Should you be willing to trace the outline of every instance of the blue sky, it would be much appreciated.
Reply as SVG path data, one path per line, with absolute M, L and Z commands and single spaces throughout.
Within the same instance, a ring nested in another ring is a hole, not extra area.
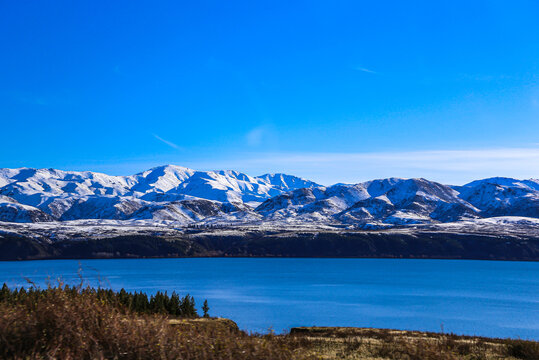
M 488 176 L 539 177 L 539 1 L 271 1 L 158 1 L 93 1 L 5 1 L 0 4 L 0 112 L 1 136 L 0 167 L 45 167 L 127 174 L 168 163 L 200 169 L 236 169 L 255 176 L 267 172 L 290 172 L 322 183 L 353 182 L 390 176 L 421 177 L 457 184 Z

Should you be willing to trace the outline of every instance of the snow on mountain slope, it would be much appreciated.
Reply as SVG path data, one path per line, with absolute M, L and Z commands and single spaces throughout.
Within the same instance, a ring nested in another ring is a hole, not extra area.
M 38 169 L 23 168 L 19 169 L 2 169 L 0 172 L 0 183 L 7 183 L 0 188 L 0 194 L 12 197 L 19 202 L 25 204 L 38 207 L 45 201 L 51 198 L 60 197 L 79 197 L 95 195 L 106 196 L 113 196 L 124 195 L 129 192 L 129 185 L 125 177 L 115 176 L 111 176 L 103 174 L 90 172 L 74 172 L 51 169 Z
M 365 185 L 371 197 L 357 202 L 350 208 L 336 215 L 339 220 L 349 223 L 369 224 L 374 222 L 399 225 L 434 222 L 438 221 L 445 222 L 477 217 L 478 210 L 458 197 L 458 192 L 448 186 L 422 179 L 391 179 L 391 181 L 383 180 L 377 180 L 366 183 Z
M 423 179 L 409 179 L 393 178 L 374 180 L 357 184 L 341 184 L 325 187 L 308 180 L 285 174 L 270 174 L 254 177 L 233 170 L 213 171 L 200 171 L 178 166 L 169 165 L 157 167 L 131 176 L 111 176 L 99 173 L 26 168 L 14 169 L 0 169 L 0 221 L 16 222 L 73 221 L 84 219 L 98 219 L 110 221 L 130 221 L 171 222 L 181 225 L 194 223 L 207 224 L 277 224 L 295 226 L 306 224 L 362 228 L 375 228 L 396 226 L 445 223 L 500 216 L 515 216 L 539 218 L 539 180 L 519 180 L 508 178 L 494 178 L 478 180 L 462 186 L 448 186 Z
M 291 175 L 284 174 L 280 173 L 274 174 L 266 174 L 256 177 L 262 180 L 285 191 L 290 191 L 295 189 L 316 187 L 320 185 L 308 180 L 307 180 Z M 269 195 L 278 195 L 276 193 Z
M 38 209 L 34 207 L 18 203 L 17 201 L 6 196 L 0 196 L 0 221 L 9 222 L 37 222 L 52 221 L 53 219 L 52 217 Z
M 293 222 L 303 221 L 306 222 L 315 222 L 330 223 L 335 221 L 331 216 L 348 208 L 358 201 L 369 196 L 363 184 L 351 185 L 338 184 L 328 187 L 319 187 L 298 189 L 275 197 L 268 200 L 254 210 L 268 219 Z
M 478 210 L 458 197 L 458 192 L 450 187 L 423 179 L 404 179 L 392 178 L 371 181 L 353 185 L 340 184 L 332 186 L 297 190 L 277 196 L 268 200 L 258 207 L 256 211 L 271 219 L 290 217 L 311 217 L 324 218 L 328 221 L 336 221 L 347 223 L 367 224 L 374 222 L 400 225 L 414 223 L 422 223 L 434 221 L 453 221 L 461 218 L 475 217 Z
M 129 182 L 133 184 L 130 188 L 131 192 L 146 194 L 147 193 L 156 193 L 154 192 L 165 193 L 176 188 L 183 182 L 192 176 L 195 172 L 195 170 L 183 167 L 170 165 L 153 168 L 133 176 L 127 177 Z
M 111 176 L 99 173 L 24 168 L 16 169 L 0 169 L 0 195 L 7 196 L 19 203 L 36 208 L 49 215 L 53 219 L 62 220 L 89 219 L 93 218 L 104 219 L 129 219 L 141 208 L 155 205 L 166 208 L 168 203 L 187 200 L 203 199 L 235 204 L 240 207 L 245 203 L 257 205 L 270 197 L 298 187 L 315 186 L 312 182 L 292 176 L 282 174 L 279 181 L 271 177 L 252 177 L 236 171 L 198 171 L 178 166 L 169 165 L 157 167 L 132 176 Z M 181 211 L 170 210 L 177 205 L 171 205 L 167 218 L 177 217 L 177 221 L 184 221 L 186 215 Z M 4 205 L 5 211 L 12 209 L 15 205 Z M 9 210 L 9 218 L 14 218 L 13 210 Z
M 271 187 L 269 184 L 260 182 L 256 179 L 244 174 L 232 171 L 222 171 L 218 172 L 195 172 L 192 177 L 185 181 L 180 186 L 170 193 L 172 194 L 189 195 L 201 198 L 210 199 L 225 202 L 243 203 L 245 201 L 262 201 L 270 197 L 268 193 Z
M 502 178 L 498 177 L 474 181 L 461 187 L 453 187 L 460 193 L 459 197 L 481 210 L 482 217 L 505 216 L 514 216 L 539 217 L 539 180 L 520 180 L 509 178 Z
M 174 187 L 172 187 L 163 193 L 143 196 L 144 200 L 154 200 L 154 195 L 159 196 L 170 201 L 174 199 L 180 200 L 188 196 L 225 202 L 240 203 L 261 203 L 271 197 L 293 189 L 316 186 L 318 185 L 310 181 L 293 176 L 282 174 L 281 181 L 275 181 L 275 179 L 267 176 L 259 177 L 252 177 L 236 171 L 228 170 L 224 171 L 193 171 L 179 183 Z
M 455 233 L 464 233 L 468 234 L 475 233 L 490 233 L 494 235 L 509 234 L 525 237 L 539 237 L 539 219 L 527 217 L 507 216 L 495 217 L 479 219 L 474 219 L 454 222 L 435 224 L 430 224 L 417 227 L 415 228 L 430 231 L 441 231 Z
M 539 191 L 539 179 L 520 180 L 512 178 L 500 177 L 492 177 L 494 178 L 489 178 L 478 180 L 473 181 L 463 186 L 466 187 L 476 187 L 485 184 L 494 184 L 506 187 L 511 187 L 528 189 L 535 190 Z
M 136 211 L 145 205 L 147 203 L 134 197 L 91 196 L 91 197 L 77 198 L 66 211 L 64 211 L 58 220 L 96 219 L 128 219 Z
M 398 225 L 431 224 L 464 221 L 471 219 L 505 216 L 515 216 L 539 218 L 539 180 L 519 180 L 507 178 L 494 178 L 475 181 L 463 186 L 449 186 L 422 179 L 410 179 L 391 178 L 370 181 L 353 185 L 339 184 L 332 186 L 296 190 L 269 199 L 255 209 L 267 220 L 279 221 L 292 219 L 314 222 L 348 224 L 362 228 L 378 228 Z
M 160 221 L 173 221 L 182 224 L 187 224 L 203 220 L 209 217 L 216 217 L 231 213 L 245 211 L 246 207 L 242 205 L 221 202 L 202 199 L 195 199 L 191 200 L 186 200 L 164 203 L 150 203 L 140 208 L 135 212 L 131 214 L 129 218 L 135 220 L 143 220 L 148 219 Z

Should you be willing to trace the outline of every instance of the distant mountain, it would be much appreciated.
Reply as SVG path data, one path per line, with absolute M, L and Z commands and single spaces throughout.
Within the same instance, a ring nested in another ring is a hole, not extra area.
M 0 169 L 0 193 L 5 199 L 0 204 L 0 217 L 5 221 L 21 222 L 28 221 L 95 219 L 116 219 L 125 220 L 138 218 L 190 222 L 232 211 L 248 210 L 269 198 L 297 188 L 319 186 L 313 182 L 285 174 L 266 175 L 259 177 L 252 177 L 236 171 L 198 171 L 183 167 L 169 165 L 157 167 L 132 176 L 110 176 L 102 173 L 64 171 L 52 169 Z M 216 212 L 207 212 L 208 206 L 221 209 Z
M 454 187 L 455 190 L 459 191 L 461 198 L 481 210 L 482 217 L 505 216 L 522 216 L 539 218 L 539 180 L 535 179 L 527 180 L 518 180 L 510 178 L 505 178 L 497 177 L 487 179 L 474 181 L 461 187 Z
M 102 173 L 63 171 L 52 169 L 0 169 L 0 222 L 40 222 L 94 219 L 124 221 L 172 222 L 178 225 L 197 223 L 202 225 L 253 224 L 333 226 L 366 229 L 446 223 L 504 216 L 539 218 L 539 180 L 521 180 L 506 178 L 493 178 L 474 181 L 462 186 L 450 186 L 423 179 L 409 179 L 393 178 L 374 180 L 357 184 L 338 184 L 326 187 L 295 176 L 283 174 L 270 174 L 254 177 L 235 171 L 200 171 L 178 166 L 169 165 L 157 167 L 131 176 L 110 176 Z
M 423 179 L 389 179 L 392 181 L 376 180 L 364 184 L 371 197 L 358 202 L 348 209 L 338 214 L 337 218 L 348 223 L 378 223 L 398 225 L 428 223 L 435 221 L 447 222 L 478 217 L 478 210 L 460 198 L 458 192 L 445 185 Z
M 389 178 L 352 185 L 338 184 L 333 186 L 308 189 L 299 189 L 267 200 L 256 209 L 267 217 L 274 218 L 284 218 L 297 217 L 306 219 L 316 219 L 349 224 L 353 224 L 364 227 L 400 225 L 453 221 L 468 218 L 478 217 L 479 210 L 459 197 L 457 191 L 448 186 L 422 179 L 411 179 Z

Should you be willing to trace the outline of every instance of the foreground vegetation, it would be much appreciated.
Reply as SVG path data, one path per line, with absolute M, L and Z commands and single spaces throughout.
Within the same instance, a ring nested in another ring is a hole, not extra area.
M 205 359 L 408 359 L 412 360 L 451 359 L 539 359 L 539 342 L 482 338 L 429 333 L 355 328 L 295 328 L 287 335 L 261 335 L 244 333 L 230 320 L 199 317 L 196 311 L 194 299 L 187 295 L 181 298 L 176 294 L 159 293 L 149 298 L 145 294 L 89 288 L 56 286 L 43 289 L 31 288 L 27 290 L 13 289 L 4 286 L 0 291 L 0 358 L 5 359 Z M 209 309 L 206 303 L 205 312 Z
M 297 358 L 292 340 L 275 341 L 273 336 L 250 336 L 225 322 L 205 320 L 189 310 L 194 303 L 192 297 L 187 296 L 175 307 L 170 306 L 173 297 L 164 295 L 151 297 L 143 307 L 132 306 L 141 296 L 108 290 L 97 290 L 89 288 L 56 286 L 44 289 L 12 290 L 5 286 L 1 289 L 0 306 L 0 358 L 5 359 L 169 359 L 282 359 Z M 182 304 L 187 310 L 182 309 Z

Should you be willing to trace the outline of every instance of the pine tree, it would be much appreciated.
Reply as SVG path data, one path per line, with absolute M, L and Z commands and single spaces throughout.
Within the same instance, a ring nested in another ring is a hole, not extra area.
M 2 288 L 0 291 L 0 301 L 5 301 L 9 298 L 10 292 L 10 291 L 6 283 L 4 283 Z
M 169 314 L 175 316 L 180 315 L 180 298 L 178 294 L 174 291 L 171 296 L 170 299 L 168 306 L 169 305 L 168 309 L 167 309 Z
M 181 301 L 180 307 L 181 311 L 181 316 L 184 317 L 197 317 L 198 315 L 196 311 L 195 303 L 194 298 L 189 295 L 186 295 Z
M 203 304 L 202 311 L 203 309 L 203 316 L 206 318 L 210 317 L 209 316 L 208 312 L 210 308 L 209 308 L 207 299 L 206 299 Z

